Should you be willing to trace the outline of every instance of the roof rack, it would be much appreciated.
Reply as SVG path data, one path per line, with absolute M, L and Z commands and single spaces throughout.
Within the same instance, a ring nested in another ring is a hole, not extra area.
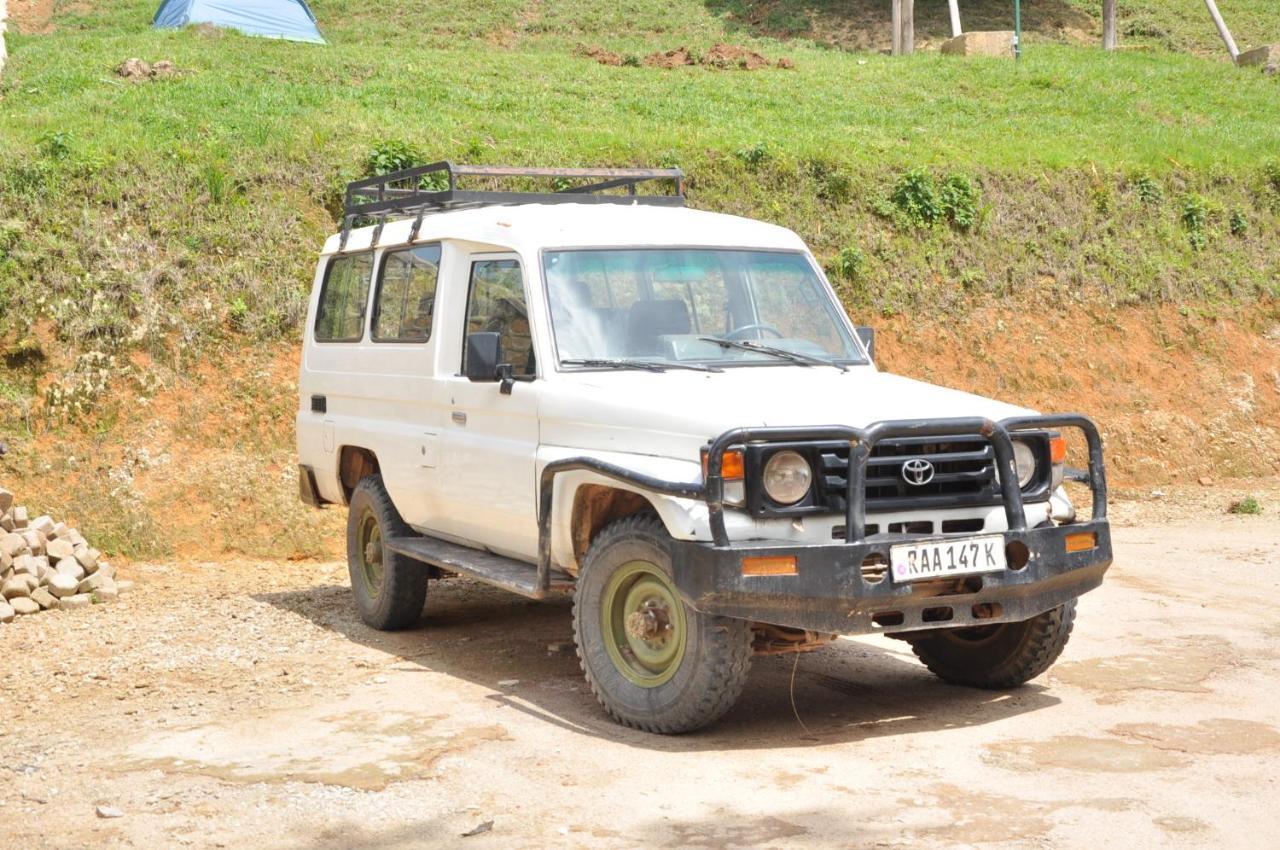
M 684 174 L 679 168 L 657 169 L 619 168 L 551 168 L 458 165 L 446 160 L 426 165 L 398 171 L 349 183 L 346 190 L 340 251 L 345 249 L 350 230 L 358 219 L 372 219 L 378 221 L 371 244 L 377 245 L 383 227 L 389 218 L 415 218 L 409 240 L 415 240 L 425 215 L 452 210 L 497 205 L 574 203 L 633 204 L 684 206 Z M 493 189 L 459 189 L 459 177 L 488 178 L 491 185 L 498 180 L 515 178 L 556 181 L 551 191 L 516 191 Z M 640 194 L 640 184 L 670 180 L 673 190 L 672 194 Z

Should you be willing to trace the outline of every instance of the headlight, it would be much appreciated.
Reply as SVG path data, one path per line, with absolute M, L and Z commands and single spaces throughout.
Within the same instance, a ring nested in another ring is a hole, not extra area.
M 1020 488 L 1025 488 L 1034 478 L 1037 464 L 1035 454 L 1027 443 L 1015 440 L 1013 443 L 1015 466 Z
M 799 501 L 808 493 L 812 480 L 812 471 L 809 464 L 802 455 L 794 451 L 786 450 L 774 454 L 765 465 L 763 475 L 763 487 L 768 496 L 779 504 L 790 505 Z

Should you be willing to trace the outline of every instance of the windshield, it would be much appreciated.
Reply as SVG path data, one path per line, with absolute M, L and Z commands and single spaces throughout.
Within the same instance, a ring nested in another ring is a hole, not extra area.
M 558 356 L 563 365 L 593 367 L 647 363 L 738 365 L 831 365 L 866 362 L 827 290 L 806 256 L 795 252 L 710 249 L 605 249 L 545 251 L 544 270 Z

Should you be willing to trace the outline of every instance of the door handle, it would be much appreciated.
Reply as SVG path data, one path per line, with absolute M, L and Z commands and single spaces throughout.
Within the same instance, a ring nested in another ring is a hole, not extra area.
M 467 413 L 460 411 L 453 411 L 451 415 L 452 420 L 455 424 L 464 425 L 467 423 Z

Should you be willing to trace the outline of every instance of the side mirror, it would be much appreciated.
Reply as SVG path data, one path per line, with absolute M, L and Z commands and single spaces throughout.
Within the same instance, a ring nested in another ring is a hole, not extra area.
M 501 394 L 510 394 L 514 384 L 513 369 L 511 365 L 502 362 L 501 335 L 496 332 L 477 332 L 467 335 L 467 345 L 465 377 L 474 382 L 490 382 L 501 381 Z
M 475 332 L 467 336 L 465 377 L 474 382 L 490 382 L 498 380 L 498 367 L 502 358 L 501 334 L 494 332 Z
M 856 329 L 857 334 L 867 351 L 873 363 L 875 360 L 875 332 L 874 328 L 867 326 L 858 326 Z

